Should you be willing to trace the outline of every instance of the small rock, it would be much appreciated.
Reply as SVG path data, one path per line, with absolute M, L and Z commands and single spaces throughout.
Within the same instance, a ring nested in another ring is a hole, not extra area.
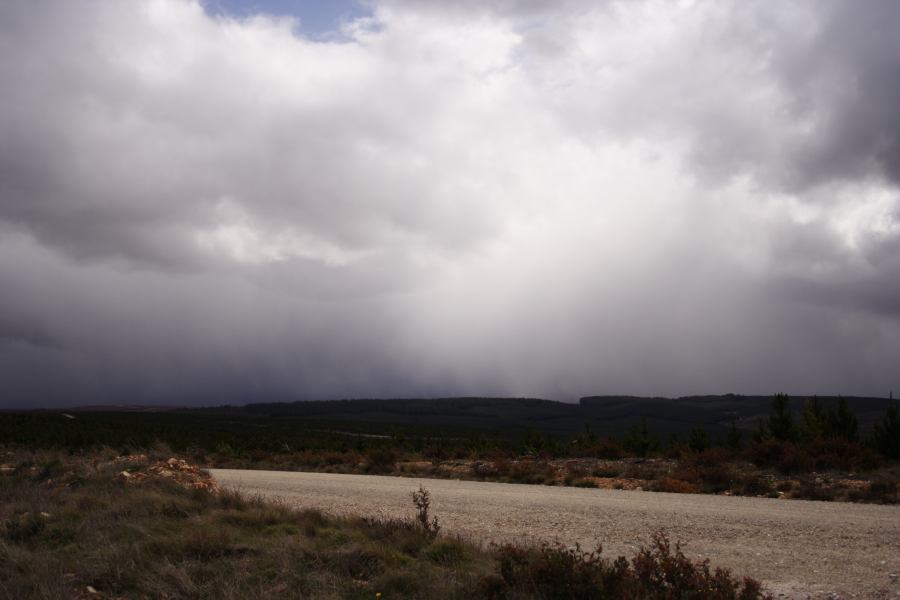
M 90 594 L 99 594 L 99 592 L 92 586 L 88 585 L 87 587 L 86 585 L 86 591 Z

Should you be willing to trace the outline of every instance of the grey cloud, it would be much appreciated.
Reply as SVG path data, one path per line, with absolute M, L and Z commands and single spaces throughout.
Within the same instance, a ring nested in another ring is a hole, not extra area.
M 415 138 L 422 136 L 441 100 L 436 90 L 411 89 L 403 74 L 362 55 L 353 65 L 358 46 L 339 47 L 294 39 L 275 24 L 246 25 L 250 36 L 274 38 L 280 64 L 263 66 L 251 45 L 229 38 L 229 31 L 239 25 L 213 21 L 189 3 L 169 2 L 170 21 L 152 15 L 148 5 L 95 2 L 82 7 L 60 5 L 50 16 L 15 3 L 4 6 L 5 43 L 29 51 L 8 54 L 2 70 L 6 90 L 0 170 L 3 187 L 2 216 L 25 226 L 45 241 L 87 258 L 110 256 L 172 268 L 180 264 L 197 267 L 191 229 L 216 226 L 222 201 L 247 212 L 257 225 L 268 230 L 285 223 L 300 233 L 353 252 L 425 232 L 435 246 L 465 244 L 491 228 L 461 195 L 451 203 L 435 197 L 425 176 L 405 168 L 418 155 Z M 460 221 L 465 214 L 466 228 L 445 228 L 443 221 Z M 359 101 L 377 83 L 377 93 Z M 321 60 L 335 62 L 333 71 Z
M 900 182 L 900 116 L 896 108 L 900 95 L 900 59 L 900 41 L 897 37 L 895 24 L 900 20 L 900 7 L 897 3 L 883 0 L 867 0 L 859 3 L 829 2 L 822 6 L 824 17 L 814 38 L 802 46 L 794 46 L 781 65 L 783 82 L 795 90 L 797 101 L 804 112 L 816 114 L 820 129 L 811 137 L 800 162 L 809 179 L 816 180 L 839 176 L 855 177 L 875 170 L 882 172 L 896 183 Z
M 5 2 L 0 7 L 0 355 L 9 405 L 121 402 L 211 403 L 325 397 L 472 394 L 546 395 L 566 399 L 589 393 L 818 392 L 880 394 L 896 384 L 892 358 L 900 350 L 897 131 L 897 41 L 888 33 L 898 10 L 893 2 L 693 3 L 377 2 L 372 16 L 349 24 L 340 42 L 298 38 L 289 23 L 270 19 L 231 20 L 208 15 L 196 1 Z
M 480 3 L 478 10 L 467 3 L 423 3 L 427 10 L 460 15 L 479 10 L 510 19 L 510 28 L 520 35 L 524 59 L 536 66 L 532 75 L 550 83 L 544 93 L 578 132 L 605 136 L 615 128 L 634 136 L 684 137 L 691 142 L 695 169 L 726 178 L 750 172 L 764 185 L 795 190 L 839 180 L 882 175 L 898 183 L 898 117 L 900 50 L 895 24 L 900 18 L 900 6 L 890 0 L 840 1 L 799 1 L 772 5 L 700 0 L 684 8 L 673 2 L 648 12 L 640 2 L 624 3 L 569 2 L 564 4 L 521 2 Z M 592 52 L 591 43 L 603 47 L 602 37 L 619 38 L 624 27 L 661 29 L 659 39 L 649 43 L 616 43 Z M 584 94 L 558 94 L 560 82 Z M 407 10 L 420 10 L 422 3 L 398 1 Z

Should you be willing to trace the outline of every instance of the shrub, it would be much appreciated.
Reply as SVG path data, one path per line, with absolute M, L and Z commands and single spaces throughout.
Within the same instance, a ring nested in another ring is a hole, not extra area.
M 380 544 L 396 547 L 402 552 L 411 556 L 418 556 L 424 548 L 428 546 L 434 538 L 423 529 L 417 521 L 401 519 L 384 519 L 362 518 L 354 522 L 367 538 Z
M 730 571 L 718 568 L 711 574 L 708 559 L 695 564 L 682 553 L 679 543 L 675 545 L 674 552 L 668 539 L 661 533 L 657 533 L 652 538 L 650 547 L 642 547 L 632 562 L 632 570 L 639 585 L 635 587 L 639 593 L 631 597 L 649 598 L 670 598 L 681 597 L 749 600 L 755 598 L 771 597 L 762 592 L 762 587 L 759 582 L 747 577 L 740 581 L 732 577 Z
M 730 488 L 734 476 L 732 471 L 726 464 L 718 464 L 699 468 L 699 473 L 702 487 L 705 491 L 713 493 L 718 493 Z
M 368 549 L 356 547 L 345 550 L 341 550 L 320 556 L 328 570 L 339 575 L 355 579 L 368 579 L 381 574 L 385 571 L 385 561 L 380 555 Z
M 746 457 L 758 467 L 774 467 L 783 473 L 787 474 L 808 472 L 813 468 L 814 463 L 805 451 L 791 443 L 773 439 L 769 439 L 752 444 L 746 451 Z
M 680 479 L 676 479 L 672 477 L 666 476 L 661 479 L 652 487 L 653 491 L 661 492 L 680 493 L 686 493 L 690 494 L 697 493 L 700 491 L 696 485 Z
M 773 491 L 768 480 L 755 474 L 751 474 L 740 478 L 732 486 L 733 492 L 743 496 L 767 496 Z
M 455 565 L 466 561 L 469 557 L 466 545 L 457 540 L 451 539 L 437 539 L 425 549 L 424 556 L 433 562 L 444 565 Z
M 397 459 L 397 453 L 393 449 L 387 448 L 376 448 L 371 450 L 367 454 L 367 461 L 365 467 L 366 472 L 371 473 L 388 473 L 393 471 L 395 467 Z
M 709 448 L 701 452 L 692 453 L 687 455 L 687 462 L 692 465 L 703 467 L 710 466 L 719 466 L 728 462 L 733 459 L 732 453 L 722 448 Z
M 730 488 L 734 476 L 730 468 L 725 464 L 694 464 L 684 463 L 673 471 L 671 477 L 691 484 L 709 493 L 718 493 Z
M 596 488 L 598 487 L 597 483 L 593 480 L 588 478 L 576 478 L 571 484 L 571 486 L 581 488 Z
M 595 466 L 591 471 L 591 475 L 595 477 L 601 477 L 605 478 L 618 477 L 624 473 L 628 469 L 620 463 L 613 463 L 609 464 Z
M 897 504 L 900 496 L 897 489 L 900 488 L 900 482 L 892 479 L 883 479 L 872 481 L 866 490 L 864 499 L 870 502 L 876 502 L 884 504 Z
M 597 484 L 592 479 L 586 478 L 589 474 L 587 470 L 577 465 L 567 465 L 563 482 L 567 486 L 587 488 L 596 488 Z
M 835 493 L 832 489 L 809 477 L 804 477 L 799 480 L 799 485 L 792 495 L 794 498 L 798 498 L 810 500 L 825 501 L 831 501 L 835 500 Z
M 806 473 L 812 471 L 815 466 L 815 462 L 806 450 L 793 444 L 786 444 L 784 452 L 780 460 L 775 466 L 781 473 L 785 474 Z
M 609 437 L 605 437 L 595 441 L 579 450 L 579 454 L 583 456 L 607 459 L 617 459 L 621 458 L 625 455 L 625 451 L 621 444 L 613 438 Z
M 508 471 L 507 476 L 509 480 L 517 483 L 538 484 L 552 484 L 556 483 L 556 473 L 554 468 L 550 464 L 541 461 L 521 460 L 511 464 Z
M 175 556 L 200 560 L 210 560 L 231 555 L 241 550 L 234 546 L 233 538 L 227 531 L 205 530 L 200 530 L 191 533 L 182 540 L 173 539 L 172 544 L 162 544 L 170 551 L 169 556 Z
M 642 464 L 629 464 L 623 472 L 623 477 L 630 479 L 655 480 L 659 478 L 664 472 L 664 468 L 654 463 L 646 463 Z
M 3 532 L 4 537 L 9 540 L 15 542 L 23 542 L 39 535 L 46 529 L 46 519 L 41 512 L 35 510 L 10 517 L 6 520 Z
M 437 465 L 449 458 L 449 455 L 446 449 L 441 445 L 431 445 L 422 452 L 423 456 L 431 461 L 433 465 Z
M 677 441 L 670 441 L 670 442 L 663 453 L 663 456 L 668 459 L 676 460 L 680 460 L 690 456 L 693 452 L 688 445 Z
M 497 464 L 481 461 L 476 461 L 472 464 L 471 471 L 472 475 L 481 479 L 483 479 L 499 477 L 501 473 L 500 469 L 498 469 Z M 503 460 L 502 464 L 508 468 L 508 466 Z
M 880 461 L 878 455 L 870 449 L 841 437 L 832 437 L 824 438 L 820 437 L 812 441 L 805 449 L 816 470 L 838 469 L 847 470 L 857 468 L 869 470 L 877 467 Z
M 431 517 L 429 512 L 431 503 L 430 494 L 424 487 L 420 486 L 418 490 L 412 493 L 413 502 L 416 508 L 416 520 L 423 530 L 432 538 L 437 536 L 441 528 L 438 521 L 437 517 Z
M 673 549 L 665 534 L 658 533 L 653 536 L 649 547 L 643 547 L 630 562 L 623 557 L 612 560 L 604 559 L 601 548 L 591 552 L 584 551 L 578 546 L 570 548 L 560 544 L 529 548 L 511 544 L 496 547 L 497 573 L 482 579 L 480 590 L 488 598 L 524 597 L 588 600 L 610 598 L 627 600 L 688 598 L 700 600 L 748 600 L 771 597 L 764 594 L 760 582 L 747 578 L 738 581 L 725 569 L 710 570 L 708 561 L 694 563 L 684 555 L 677 543 Z

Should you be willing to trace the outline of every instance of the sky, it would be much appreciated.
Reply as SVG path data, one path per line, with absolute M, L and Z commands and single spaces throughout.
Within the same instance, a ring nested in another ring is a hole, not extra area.
M 490 395 L 542 397 L 568 401 L 593 394 L 680 395 L 713 393 L 886 395 L 900 387 L 900 5 L 892 0 L 687 1 L 373 0 L 363 3 L 212 0 L 0 0 L 0 407 L 48 407 L 104 403 L 203 405 L 330 398 Z
M 341 27 L 353 20 L 371 15 L 370 5 L 364 0 L 205 0 L 202 5 L 207 13 L 213 16 L 245 19 L 254 15 L 263 14 L 270 17 L 286 17 L 295 19 L 295 31 L 306 38 L 323 39 L 341 35 Z

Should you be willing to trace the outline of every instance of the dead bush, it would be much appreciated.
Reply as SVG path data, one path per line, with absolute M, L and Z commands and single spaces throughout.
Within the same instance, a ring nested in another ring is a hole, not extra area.
M 792 497 L 809 500 L 826 501 L 834 501 L 836 496 L 834 490 L 830 487 L 817 480 L 810 477 L 800 477 L 797 488 L 792 493 Z
M 652 487 L 653 491 L 661 492 L 693 494 L 701 492 L 695 484 L 668 476 L 666 476 L 656 482 Z
M 512 463 L 507 474 L 508 479 L 513 482 L 531 484 L 549 484 L 551 485 L 556 483 L 556 471 L 550 464 L 540 461 L 523 460 Z
M 365 469 L 367 473 L 387 473 L 392 472 L 395 468 L 398 457 L 397 452 L 390 448 L 375 448 L 367 452 L 366 459 Z
M 752 445 L 747 449 L 745 455 L 749 461 L 760 467 L 773 467 L 785 474 L 809 473 L 814 467 L 815 463 L 804 449 L 792 443 L 773 439 L 769 439 Z
M 805 449 L 807 454 L 815 469 L 820 470 L 838 469 L 845 470 L 857 469 L 870 470 L 878 467 L 882 458 L 874 451 L 858 443 L 852 442 L 840 437 L 831 437 L 829 438 L 818 438 L 812 441 Z
M 610 437 L 606 437 L 600 439 L 589 445 L 578 450 L 578 452 L 581 456 L 605 459 L 619 459 L 625 456 L 625 451 L 621 444 L 616 440 Z
M 731 488 L 734 493 L 744 496 L 768 496 L 772 491 L 771 485 L 767 479 L 755 474 L 749 474 L 738 478 L 734 483 Z
M 870 482 L 866 490 L 863 499 L 868 502 L 887 504 L 897 504 L 900 497 L 900 482 L 893 479 L 881 479 Z
M 514 545 L 501 546 L 496 549 L 497 573 L 481 579 L 480 595 L 490 598 L 527 597 L 545 599 L 568 599 L 599 600 L 604 598 L 660 600 L 678 598 L 689 598 L 699 600 L 751 600 L 771 597 L 763 593 L 761 583 L 749 578 L 737 579 L 726 569 L 710 570 L 708 561 L 696 563 L 686 557 L 678 544 L 673 547 L 664 534 L 658 533 L 652 537 L 650 545 L 643 547 L 631 561 L 622 557 L 612 560 L 604 558 L 600 548 L 592 552 L 583 551 L 580 547 L 570 548 L 560 544 L 530 548 Z

